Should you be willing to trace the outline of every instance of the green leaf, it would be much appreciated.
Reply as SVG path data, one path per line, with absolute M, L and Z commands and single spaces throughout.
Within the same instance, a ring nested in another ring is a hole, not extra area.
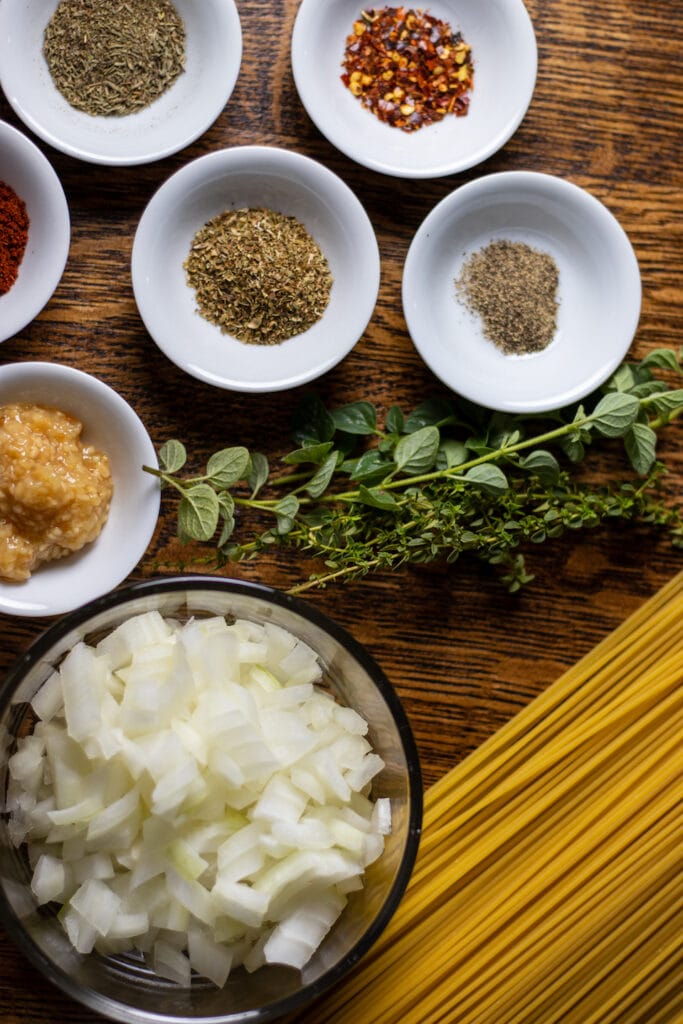
M 489 463 L 485 463 L 473 467 L 465 473 L 465 478 L 469 483 L 473 483 L 482 489 L 493 494 L 499 494 L 508 490 L 509 486 L 507 478 L 500 468 Z
M 219 514 L 219 502 L 218 497 L 212 487 L 204 483 L 200 483 L 186 490 L 179 503 L 178 515 L 179 531 L 182 536 L 196 541 L 207 541 L 214 535 L 217 526 Z
M 623 437 L 636 420 L 640 409 L 640 403 L 635 397 L 623 392 L 613 392 L 605 395 L 598 404 L 590 417 L 591 426 L 602 435 L 608 437 Z
M 393 461 L 389 459 L 376 449 L 365 452 L 357 459 L 347 464 L 350 471 L 351 480 L 378 483 L 397 467 Z
M 250 465 L 250 457 L 247 449 L 241 446 L 225 448 L 213 454 L 207 462 L 207 476 L 214 486 L 225 488 L 229 487 L 247 475 Z
M 436 426 L 425 426 L 410 434 L 405 435 L 397 444 L 394 451 L 394 460 L 401 471 L 408 475 L 418 475 L 430 471 L 435 465 L 440 443 L 440 432 Z
M 382 510 L 391 511 L 399 508 L 399 505 L 393 495 L 388 492 L 379 490 L 375 488 L 371 489 L 363 485 L 360 485 L 359 492 L 359 502 Z
M 290 532 L 294 524 L 294 520 L 301 504 L 295 495 L 291 494 L 281 499 L 274 508 L 274 512 L 277 520 L 277 534 L 284 535 Z
M 436 466 L 437 469 L 448 468 L 453 468 L 463 464 L 467 460 L 468 454 L 468 449 L 464 443 L 455 439 L 449 438 L 441 441 L 437 455 Z
M 332 416 L 336 429 L 354 435 L 367 435 L 375 432 L 377 424 L 377 416 L 375 406 L 365 400 L 345 405 L 333 411 Z
M 330 414 L 318 396 L 313 393 L 305 396 L 294 412 L 292 436 L 296 444 L 302 447 L 306 445 L 329 441 L 333 438 L 335 431 L 335 423 Z
M 433 398 L 425 401 L 416 407 L 405 420 L 403 429 L 408 433 L 412 433 L 426 426 L 436 426 L 454 422 L 455 419 L 451 405 L 447 400 L 439 398 Z
M 175 473 L 185 465 L 187 458 L 186 448 L 179 440 L 168 440 L 159 450 L 158 454 L 160 466 L 163 472 L 171 473 Z
M 536 476 L 543 482 L 549 484 L 555 483 L 560 474 L 560 466 L 553 454 L 543 449 L 538 449 L 533 451 L 525 457 L 519 459 L 519 464 L 520 468 Z
M 585 448 L 578 430 L 561 438 L 557 441 L 560 447 L 564 452 L 572 463 L 578 463 L 582 461 L 585 455 Z
M 223 521 L 223 526 L 216 546 L 223 551 L 235 528 L 235 520 L 234 511 L 235 507 L 234 500 L 229 493 L 225 492 L 218 495 L 219 507 L 219 514 Z
M 404 418 L 402 410 L 397 406 L 392 406 L 387 413 L 385 420 L 385 428 L 388 432 L 398 434 L 402 433 L 404 429 Z
M 318 464 L 322 464 L 325 460 L 333 445 L 332 441 L 322 443 L 307 445 L 289 453 L 283 457 L 283 462 L 290 464 L 304 464 L 309 463 Z
M 338 463 L 337 452 L 332 451 L 327 458 L 307 483 L 304 489 L 312 498 L 318 498 L 325 492 L 331 480 Z
M 683 372 L 683 368 L 675 351 L 670 349 L 662 348 L 654 350 L 646 355 L 639 363 L 639 367 L 644 368 L 655 368 L 673 371 L 679 374 Z
M 629 364 L 623 363 L 608 380 L 605 386 L 606 389 L 623 392 L 631 390 L 635 383 L 635 378 L 633 369 Z
M 666 416 L 683 409 L 683 389 L 676 389 L 662 393 L 650 396 L 646 401 L 647 407 L 655 410 L 659 413 Z
M 642 423 L 634 423 L 624 438 L 625 448 L 633 469 L 640 475 L 645 475 L 651 470 L 656 458 L 656 451 L 657 435 L 650 427 Z
M 251 496 L 252 500 L 256 496 L 268 479 L 270 471 L 268 459 L 264 454 L 256 452 L 251 455 L 251 463 L 248 478 L 248 483 L 251 490 Z

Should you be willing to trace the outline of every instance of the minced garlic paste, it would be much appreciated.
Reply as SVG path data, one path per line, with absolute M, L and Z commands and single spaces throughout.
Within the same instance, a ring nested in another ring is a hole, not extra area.
M 0 405 L 0 579 L 19 582 L 28 579 L 35 568 L 43 562 L 59 558 L 78 550 L 98 536 L 107 518 L 113 489 L 108 456 L 81 441 L 82 423 L 74 417 L 59 410 L 28 403 Z

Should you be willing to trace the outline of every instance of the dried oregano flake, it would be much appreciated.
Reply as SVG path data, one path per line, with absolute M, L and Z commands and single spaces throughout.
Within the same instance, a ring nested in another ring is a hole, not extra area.
M 165 93 L 185 69 L 186 53 L 186 34 L 183 20 L 169 0 L 61 0 L 44 32 L 43 53 L 55 86 L 71 106 L 92 116 L 125 116 L 144 109 Z
M 206 319 L 242 342 L 266 345 L 276 344 L 305 332 L 321 318 L 329 302 L 332 277 L 326 257 L 304 226 L 295 217 L 259 207 L 225 211 L 212 219 L 197 232 L 184 265 L 188 282 L 195 291 L 199 313 Z

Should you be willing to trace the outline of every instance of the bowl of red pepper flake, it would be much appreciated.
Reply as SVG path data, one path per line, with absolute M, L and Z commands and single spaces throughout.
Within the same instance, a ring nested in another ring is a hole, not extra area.
M 34 143 L 11 125 L 0 121 L 0 341 L 4 341 L 19 332 L 36 317 L 50 299 L 61 279 L 67 259 L 70 240 L 70 219 L 66 198 L 60 181 L 51 164 Z
M 356 162 L 384 174 L 407 178 L 433 178 L 457 173 L 482 162 L 508 142 L 526 114 L 535 87 L 537 52 L 533 26 L 522 0 L 438 0 L 427 8 L 404 5 L 362 8 L 356 0 L 302 0 L 295 22 L 291 50 L 293 73 L 299 96 L 310 118 L 331 143 Z

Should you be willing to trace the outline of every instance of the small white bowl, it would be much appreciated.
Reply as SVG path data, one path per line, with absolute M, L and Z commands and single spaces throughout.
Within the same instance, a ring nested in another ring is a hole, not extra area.
M 18 401 L 47 405 L 74 415 L 84 424 L 83 439 L 109 455 L 114 489 L 108 518 L 98 538 L 79 552 L 39 566 L 27 581 L 19 583 L 0 582 L 0 612 L 10 615 L 30 617 L 55 615 L 70 611 L 116 587 L 135 567 L 147 548 L 157 523 L 160 504 L 160 489 L 156 478 L 142 470 L 143 463 L 156 469 L 158 463 L 154 448 L 145 428 L 137 415 L 118 393 L 97 379 L 76 369 L 55 363 L 25 362 L 0 366 L 0 406 Z
M 241 26 L 234 0 L 172 0 L 186 27 L 186 68 L 170 89 L 147 108 L 133 115 L 108 117 L 92 116 L 74 109 L 55 87 L 42 52 L 44 31 L 60 0 L 3 0 L 0 4 L 0 83 L 9 102 L 17 114 L 34 133 L 54 147 L 83 161 L 107 165 L 135 165 L 155 161 L 174 153 L 193 142 L 214 122 L 228 101 L 238 76 L 242 53 Z
M 508 141 L 523 119 L 533 95 L 537 66 L 537 50 L 533 26 L 522 0 L 436 0 L 428 6 L 428 13 L 446 22 L 471 46 L 474 65 L 474 82 L 467 116 L 449 116 L 410 134 L 381 122 L 374 113 L 363 107 L 340 80 L 346 38 L 352 33 L 353 23 L 359 18 L 362 5 L 356 0 L 303 0 L 298 11 L 292 36 L 291 55 L 293 73 L 299 96 L 310 118 L 331 143 L 357 163 L 385 174 L 405 178 L 434 178 L 460 172 L 487 159 Z
M 14 127 L 0 120 L 0 181 L 11 187 L 26 206 L 29 222 L 27 246 L 15 282 L 7 292 L 0 296 L 0 342 L 14 335 L 34 319 L 50 299 L 61 279 L 68 255 L 70 242 L 70 220 L 67 202 L 60 180 L 50 163 L 34 143 Z
M 137 227 L 132 254 L 132 282 L 138 309 L 151 336 L 166 356 L 187 373 L 211 385 L 240 392 L 267 392 L 291 388 L 318 377 L 338 363 L 361 337 L 373 312 L 379 288 L 380 262 L 376 237 L 368 217 L 356 196 L 340 178 L 316 161 L 295 152 L 267 146 L 243 146 L 216 151 L 192 161 L 169 178 L 152 197 Z M 194 235 L 209 220 L 227 209 L 265 207 L 298 219 L 317 242 L 328 262 L 333 279 L 329 303 L 321 319 L 305 332 L 275 345 L 246 344 L 223 332 L 197 312 L 195 292 L 187 282 L 184 266 Z
M 438 378 L 462 396 L 489 408 L 512 412 L 542 412 L 573 403 L 598 387 L 623 360 L 635 333 L 640 315 L 641 285 L 638 264 L 629 239 L 617 220 L 600 201 L 574 184 L 554 176 L 532 172 L 507 172 L 479 178 L 452 192 L 431 211 L 414 236 L 404 265 L 402 291 L 403 308 L 409 332 L 419 353 Z M 455 282 L 467 257 L 496 238 L 520 241 L 551 254 L 559 270 L 557 331 L 547 348 L 533 354 L 506 355 L 483 335 L 480 322 L 457 298 Z

